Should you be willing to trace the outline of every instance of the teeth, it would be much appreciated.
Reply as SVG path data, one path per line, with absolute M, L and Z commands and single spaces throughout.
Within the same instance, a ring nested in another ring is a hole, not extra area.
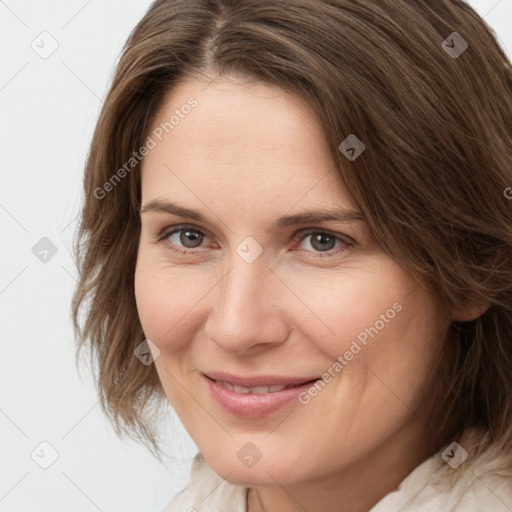
M 219 384 L 223 386 L 232 391 L 234 391 L 234 386 L 231 384 L 227 382 L 219 381 L 215 381 Z
M 217 380 L 216 383 L 228 389 L 237 393 L 247 394 L 251 393 L 256 394 L 262 394 L 272 392 L 276 392 L 281 391 L 287 388 L 287 386 L 283 385 L 262 386 L 250 387 L 249 388 L 235 385 L 223 381 Z

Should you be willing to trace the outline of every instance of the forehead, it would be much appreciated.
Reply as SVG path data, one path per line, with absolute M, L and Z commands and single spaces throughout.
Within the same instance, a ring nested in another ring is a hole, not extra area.
M 157 143 L 145 157 L 142 164 L 142 190 L 143 202 L 159 197 L 174 199 L 186 197 L 198 205 L 198 199 L 224 204 L 236 203 L 239 208 L 270 210 L 279 204 L 279 210 L 292 208 L 300 200 L 304 206 L 313 207 L 342 206 L 355 209 L 355 204 L 339 176 L 320 122 L 311 106 L 302 99 L 275 86 L 260 83 L 244 82 L 226 76 L 210 82 L 191 79 L 181 82 L 167 94 L 146 133 Z

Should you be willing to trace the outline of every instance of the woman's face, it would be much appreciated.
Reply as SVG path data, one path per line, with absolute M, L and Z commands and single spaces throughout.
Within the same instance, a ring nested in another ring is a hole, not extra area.
M 415 416 L 443 340 L 433 296 L 381 249 L 337 172 L 318 119 L 307 103 L 270 85 L 244 83 L 225 77 L 210 83 L 188 79 L 168 95 L 147 133 L 154 140 L 142 166 L 141 234 L 135 278 L 136 301 L 144 333 L 160 350 L 154 364 L 168 399 L 205 458 L 217 473 L 240 485 L 276 486 L 341 477 L 361 464 L 393 468 L 413 445 L 415 455 L 425 438 L 425 427 Z M 314 380 L 319 381 L 279 392 L 283 386 Z

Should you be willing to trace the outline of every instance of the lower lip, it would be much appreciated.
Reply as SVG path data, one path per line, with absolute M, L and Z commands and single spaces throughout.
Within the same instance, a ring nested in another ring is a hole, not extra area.
M 213 399 L 220 405 L 223 410 L 233 415 L 244 418 L 253 419 L 262 418 L 271 414 L 297 400 L 299 395 L 313 386 L 315 381 L 311 381 L 302 385 L 281 391 L 258 394 L 254 393 L 237 393 L 226 388 L 207 377 L 204 376 Z

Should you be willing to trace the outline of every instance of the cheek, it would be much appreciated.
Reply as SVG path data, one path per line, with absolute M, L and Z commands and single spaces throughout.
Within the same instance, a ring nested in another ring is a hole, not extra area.
M 197 303 L 205 296 L 212 285 L 206 280 L 204 273 L 196 272 L 192 269 L 172 268 L 165 264 L 150 259 L 140 252 L 135 273 L 135 296 L 139 318 L 146 337 L 155 342 L 161 350 L 177 351 L 185 346 L 188 340 L 184 334 L 187 328 L 187 323 L 193 318 L 196 323 L 198 318 L 190 313 L 195 312 L 197 316 Z
M 390 260 L 386 260 L 371 268 L 359 269 L 342 273 L 319 286 L 308 287 L 305 279 L 296 289 L 298 296 L 305 297 L 304 301 L 315 314 L 309 313 L 310 321 L 302 323 L 302 330 L 315 340 L 318 349 L 327 354 L 333 363 L 341 356 L 344 374 L 349 373 L 358 381 L 367 379 L 375 373 L 387 382 L 394 383 L 400 388 L 406 383 L 419 387 L 427 377 L 434 364 L 443 335 L 437 325 L 437 316 L 433 297 L 425 290 L 406 272 Z
M 430 375 L 438 359 L 443 339 L 442 330 L 438 324 L 434 299 L 414 281 L 407 284 L 405 282 L 402 290 L 395 289 L 392 294 L 381 294 L 381 300 L 374 303 L 375 309 L 367 319 L 367 323 L 359 334 L 353 335 L 361 348 L 360 353 L 354 357 L 353 371 L 365 382 L 365 393 L 368 400 L 373 400 L 377 397 L 398 415 L 416 409 L 424 395 Z
M 322 274 L 303 275 L 299 278 L 290 276 L 288 283 L 292 279 L 294 293 L 303 303 L 302 325 L 327 351 L 337 350 L 339 355 L 350 348 L 352 341 L 357 341 L 363 347 L 371 340 L 390 330 L 389 326 L 401 315 L 402 304 L 406 295 L 414 286 L 401 275 L 393 272 L 389 267 L 378 262 L 369 265 L 340 269 L 339 271 Z

